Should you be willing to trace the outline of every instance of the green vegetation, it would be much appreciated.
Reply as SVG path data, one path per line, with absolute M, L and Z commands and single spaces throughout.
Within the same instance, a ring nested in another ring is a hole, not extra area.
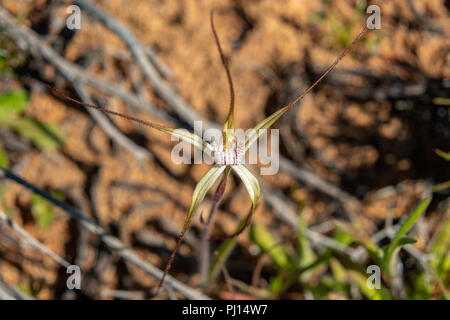
M 264 266 L 266 271 L 273 275 L 266 277 L 266 286 L 262 288 L 245 285 L 239 281 L 233 279 L 233 284 L 248 293 L 264 298 L 277 298 L 285 292 L 292 292 L 292 287 L 300 287 L 303 293 L 312 295 L 316 299 L 329 299 L 331 295 L 347 299 L 355 298 L 355 288 L 363 297 L 373 300 L 385 300 L 398 298 L 393 285 L 394 277 L 398 276 L 395 272 L 395 266 L 398 262 L 398 253 L 403 246 L 416 242 L 408 234 L 416 222 L 426 211 L 431 201 L 431 197 L 426 197 L 416 207 L 403 222 L 387 245 L 380 247 L 357 226 L 342 222 L 336 222 L 337 230 L 333 239 L 348 248 L 353 242 L 362 246 L 370 258 L 367 266 L 351 260 L 348 256 L 332 248 L 327 248 L 320 252 L 313 250 L 311 244 L 306 236 L 307 226 L 302 214 L 299 215 L 299 226 L 295 241 L 277 241 L 275 235 L 267 228 L 258 224 L 252 224 L 249 230 L 250 240 L 259 247 L 264 257 L 268 257 Z M 447 289 L 450 283 L 450 220 L 446 220 L 435 240 L 429 253 L 430 258 L 424 271 L 418 274 L 413 281 L 405 283 L 405 291 L 409 299 L 449 299 Z M 371 265 L 379 266 L 381 271 L 381 285 L 379 289 L 369 287 L 367 283 L 371 274 L 366 268 Z M 228 257 L 229 253 L 236 243 L 233 239 L 225 242 L 217 253 L 224 262 Z M 216 259 L 211 266 L 210 283 L 215 279 L 219 272 Z
M 6 93 L 0 95 L 0 126 L 10 129 L 26 140 L 31 141 L 38 149 L 54 149 L 60 147 L 64 142 L 64 136 L 62 131 L 56 125 L 47 123 L 42 123 L 34 119 L 23 114 L 24 111 L 28 102 L 28 95 L 23 89 L 18 90 Z
M 63 145 L 64 141 L 64 136 L 63 132 L 57 125 L 50 123 L 43 123 L 27 115 L 25 111 L 29 101 L 29 95 L 23 88 L 0 93 L 0 128 L 12 131 L 24 140 L 31 142 L 34 146 L 40 150 L 56 149 Z M 12 42 L 0 34 L 0 76 L 14 76 L 14 71 L 23 64 L 24 58 L 17 51 Z M 38 226 L 43 229 L 48 228 L 52 223 L 54 219 L 54 208 L 42 198 L 34 194 L 30 203 L 32 214 Z M 0 142 L 0 166 L 4 168 L 9 168 L 11 163 L 4 143 Z M 0 204 L 6 207 L 4 198 L 5 186 L 0 186 Z M 5 209 L 7 215 L 11 210 Z

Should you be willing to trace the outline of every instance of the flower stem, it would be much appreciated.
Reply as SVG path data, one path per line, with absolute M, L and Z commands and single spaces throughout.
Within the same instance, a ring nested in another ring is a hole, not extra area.
M 204 223 L 204 229 L 202 233 L 201 241 L 200 264 L 200 283 L 203 287 L 207 285 L 208 274 L 210 266 L 210 241 L 209 237 L 211 229 L 211 223 L 213 219 L 214 214 L 220 204 L 224 194 L 226 188 L 226 184 L 229 173 L 229 167 L 227 167 L 219 184 L 216 190 L 211 208 L 207 219 Z

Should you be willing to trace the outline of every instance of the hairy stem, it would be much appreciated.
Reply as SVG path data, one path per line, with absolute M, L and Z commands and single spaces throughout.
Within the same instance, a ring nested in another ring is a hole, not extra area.
M 223 197 L 226 188 L 226 184 L 230 169 L 227 168 L 216 190 L 211 208 L 207 219 L 204 223 L 204 228 L 201 239 L 200 265 L 200 272 L 201 278 L 200 282 L 201 286 L 206 286 L 207 282 L 210 265 L 210 241 L 209 237 L 211 229 L 211 223 L 214 215 Z

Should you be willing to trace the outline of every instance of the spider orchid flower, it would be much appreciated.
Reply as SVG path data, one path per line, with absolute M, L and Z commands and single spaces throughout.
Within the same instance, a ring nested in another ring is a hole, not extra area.
M 208 157 L 214 160 L 214 165 L 201 179 L 197 184 L 193 192 L 190 208 L 178 240 L 164 271 L 164 274 L 159 284 L 158 291 L 163 283 L 164 279 L 170 268 L 175 254 L 180 245 L 185 233 L 189 227 L 192 218 L 208 192 L 222 175 L 222 182 L 226 180 L 230 171 L 234 171 L 243 183 L 249 195 L 251 202 L 251 209 L 238 231 L 223 238 L 232 238 L 242 233 L 249 224 L 260 197 L 260 187 L 257 179 L 244 164 L 245 156 L 251 145 L 286 112 L 293 107 L 321 81 L 355 45 L 364 35 L 368 30 L 366 26 L 355 39 L 314 83 L 294 100 L 257 124 L 245 137 L 244 141 L 239 140 L 233 133 L 234 127 L 234 91 L 233 84 L 227 61 L 222 51 L 219 39 L 215 30 L 213 12 L 211 12 L 210 19 L 211 27 L 222 62 L 226 73 L 230 91 L 230 103 L 228 117 L 222 128 L 223 143 L 214 142 L 210 143 L 199 136 L 182 129 L 175 129 L 152 123 L 97 106 L 84 103 L 66 96 L 53 87 L 48 87 L 55 93 L 69 101 L 116 116 L 128 119 L 171 135 L 200 149 Z

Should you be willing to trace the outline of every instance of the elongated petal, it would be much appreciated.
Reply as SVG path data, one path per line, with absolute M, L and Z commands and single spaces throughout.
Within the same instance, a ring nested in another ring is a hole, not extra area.
M 288 110 L 296 105 L 305 96 L 315 87 L 321 82 L 323 78 L 327 76 L 342 59 L 356 44 L 367 32 L 368 28 L 365 26 L 363 29 L 347 48 L 345 48 L 337 58 L 318 79 L 291 102 L 286 106 L 275 112 L 271 115 L 256 125 L 252 133 L 246 137 L 245 150 L 246 152 L 251 144 L 255 142 L 262 133 L 261 130 L 269 128 L 275 121 L 279 118 Z
M 214 156 L 213 155 L 213 147 L 207 142 L 197 135 L 193 133 L 191 133 L 184 129 L 174 129 L 165 127 L 161 127 L 156 129 L 170 134 L 177 137 L 183 141 L 187 142 L 203 151 L 205 153 L 210 157 Z
M 214 241 L 234 238 L 240 235 L 249 225 L 252 217 L 255 211 L 260 195 L 260 189 L 258 181 L 244 165 L 234 165 L 230 167 L 238 174 L 245 186 L 248 192 L 252 202 L 252 205 L 248 214 L 242 222 L 237 231 L 230 235 L 219 237 L 217 238 L 213 237 L 209 239 Z
M 220 176 L 227 166 L 221 165 L 216 165 L 208 171 L 197 184 L 194 190 L 192 197 L 191 205 L 187 216 L 181 233 L 181 238 L 183 236 L 189 226 L 191 220 L 197 209 L 203 200 L 205 196 L 208 191 L 214 184 Z
M 163 126 L 162 125 L 146 121 L 124 114 L 119 113 L 115 111 L 82 102 L 72 98 L 65 95 L 60 91 L 54 87 L 48 86 L 51 90 L 64 99 L 75 103 L 83 106 L 98 110 L 104 113 L 127 119 L 160 131 L 166 133 L 173 135 L 193 145 L 201 150 L 211 157 L 212 155 L 213 149 L 210 144 L 205 141 L 200 137 L 195 134 L 183 129 L 176 129 Z
M 259 184 L 257 180 L 249 170 L 243 165 L 236 165 L 232 166 L 232 168 L 238 175 L 241 179 L 245 186 L 248 192 L 252 202 L 252 207 L 255 208 L 257 204 L 258 200 L 260 196 L 260 189 Z
M 264 131 L 272 126 L 274 122 L 276 122 L 290 107 L 291 106 L 287 106 L 275 112 L 271 115 L 257 124 L 245 138 L 245 151 L 247 151 L 251 145 L 255 142 Z
M 235 96 L 233 83 L 231 74 L 229 69 L 228 62 L 222 50 L 219 38 L 217 33 L 215 29 L 214 20 L 214 11 L 211 11 L 210 18 L 211 29 L 217 46 L 218 51 L 220 55 L 223 66 L 226 73 L 230 91 L 230 104 L 228 116 L 223 128 L 224 134 L 229 129 L 234 129 L 234 114 Z
M 213 186 L 215 182 L 227 167 L 223 165 L 216 165 L 207 172 L 198 183 L 195 188 L 193 193 L 191 206 L 188 214 L 186 218 L 180 235 L 177 240 L 175 247 L 164 270 L 163 276 L 160 281 L 157 290 L 159 291 L 164 281 L 165 277 L 168 273 L 172 264 L 175 254 L 180 246 L 186 232 L 190 224 L 191 220 L 197 209 L 203 200 L 208 190 Z
M 211 188 L 222 173 L 225 170 L 226 166 L 222 165 L 216 165 L 208 171 L 202 178 L 198 183 L 193 193 L 192 197 L 192 201 L 188 216 L 186 222 L 187 225 L 194 214 L 196 210 L 203 200 L 208 190 Z

